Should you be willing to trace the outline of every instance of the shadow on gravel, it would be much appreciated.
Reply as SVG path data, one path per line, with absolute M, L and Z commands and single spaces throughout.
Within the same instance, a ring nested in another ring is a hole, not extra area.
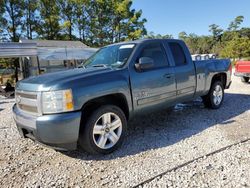
M 1 104 L 10 103 L 5 101 L 0 101 L 0 106 Z
M 201 100 L 197 100 L 193 102 L 177 105 L 177 107 L 139 117 L 130 121 L 127 135 L 122 146 L 116 151 L 108 155 L 90 155 L 86 153 L 82 153 L 77 151 L 69 152 L 61 152 L 64 154 L 71 157 L 84 160 L 108 160 L 138 154 L 145 151 L 170 146 L 186 138 L 188 138 L 199 133 L 208 128 L 218 124 L 222 126 L 226 126 L 235 121 L 231 119 L 250 109 L 250 95 L 238 94 L 225 94 L 224 102 L 220 109 L 214 110 L 204 108 L 203 104 Z

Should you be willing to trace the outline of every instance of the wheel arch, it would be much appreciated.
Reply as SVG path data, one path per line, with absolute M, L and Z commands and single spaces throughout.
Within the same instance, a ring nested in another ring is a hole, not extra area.
M 120 93 L 116 93 L 114 94 L 110 94 L 102 96 L 95 98 L 92 99 L 87 102 L 82 106 L 81 110 L 84 117 L 88 116 L 89 115 L 96 109 L 101 106 L 106 105 L 114 105 L 119 107 L 124 113 L 128 121 L 129 117 L 129 108 L 127 100 L 124 94 Z
M 215 74 L 212 78 L 210 87 L 211 89 L 212 84 L 216 81 L 221 81 L 224 88 L 226 88 L 227 78 L 227 77 L 226 73 L 217 73 L 219 74 Z

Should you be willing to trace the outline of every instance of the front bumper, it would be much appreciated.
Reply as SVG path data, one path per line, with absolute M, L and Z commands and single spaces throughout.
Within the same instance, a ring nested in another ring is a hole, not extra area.
M 250 79 L 250 73 L 239 72 L 235 72 L 234 75 L 240 77 L 244 77 L 242 76 L 246 77 L 249 77 Z
M 39 116 L 34 116 L 26 113 L 18 109 L 16 105 L 14 105 L 12 111 L 13 109 L 13 115 L 19 132 L 22 137 L 27 137 L 54 148 L 66 150 L 72 150 L 77 149 L 77 143 L 79 135 L 80 124 L 81 118 L 81 111 L 75 112 L 63 113 L 59 114 L 55 114 Z

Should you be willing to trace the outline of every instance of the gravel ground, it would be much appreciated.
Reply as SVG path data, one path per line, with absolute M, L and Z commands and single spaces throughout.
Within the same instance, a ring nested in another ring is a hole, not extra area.
M 131 187 L 135 186 L 146 187 L 250 187 L 250 141 L 235 144 L 250 137 L 250 84 L 242 84 L 239 78 L 233 77 L 233 83 L 230 89 L 226 93 L 223 106 L 218 110 L 209 110 L 204 108 L 200 100 L 185 104 L 176 106 L 176 108 L 170 109 L 134 119 L 129 124 L 128 134 L 122 147 L 112 154 L 103 156 L 95 156 L 77 152 L 58 152 L 27 139 L 20 138 L 11 115 L 11 110 L 14 100 L 0 98 L 0 187 Z M 219 151 L 210 155 L 206 155 L 219 149 Z

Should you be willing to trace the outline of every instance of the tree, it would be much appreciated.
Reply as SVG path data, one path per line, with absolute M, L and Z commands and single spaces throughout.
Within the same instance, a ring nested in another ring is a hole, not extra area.
M 232 21 L 229 25 L 228 30 L 231 31 L 237 31 L 235 30 L 239 29 L 240 26 L 244 19 L 244 16 L 238 16 L 233 20 L 235 21 Z
M 173 39 L 173 36 L 168 34 L 163 35 L 159 34 L 155 35 L 154 32 L 150 32 L 149 34 L 145 36 L 145 38 L 154 39 Z
M 68 37 L 67 39 L 71 40 L 73 39 L 72 34 L 73 36 L 73 30 L 75 22 L 76 16 L 76 1 L 72 0 L 66 0 L 68 1 L 63 0 L 59 0 L 60 9 L 61 15 L 63 19 L 63 28 L 65 28 L 67 32 Z M 83 12 L 82 13 L 83 15 Z
M 147 21 L 145 18 L 141 19 L 140 19 L 142 15 L 142 10 L 136 11 L 134 9 L 130 11 L 129 16 L 127 19 L 126 17 L 122 23 L 123 28 L 122 30 L 124 34 L 124 35 L 123 39 L 119 38 L 118 42 L 123 41 L 124 41 L 126 37 L 128 38 L 125 40 L 135 40 L 141 38 L 145 35 L 147 34 L 147 32 L 144 26 L 144 25 Z M 131 7 L 132 3 L 130 3 L 128 11 L 129 11 L 130 7 Z M 125 21 L 128 19 L 128 22 Z
M 117 1 L 113 0 L 113 6 L 112 8 L 114 12 L 112 16 L 113 18 L 111 31 L 112 33 L 111 40 L 115 42 L 119 42 L 125 39 L 123 38 L 126 37 L 127 37 L 127 32 L 129 29 L 130 24 L 136 23 L 135 22 L 139 20 L 137 19 L 133 20 L 133 16 L 135 16 L 135 10 L 130 11 L 130 8 L 132 4 L 132 1 L 124 0 L 119 0 Z M 135 30 L 131 31 L 134 32 Z M 132 25 L 130 26 L 133 27 Z
M 132 8 L 132 0 L 40 0 L 36 1 L 28 0 L 0 0 L 0 36 L 2 41 L 4 35 L 8 34 L 7 39 L 13 41 L 18 41 L 21 36 L 30 39 L 32 39 L 36 37 L 44 39 L 54 40 L 59 39 L 76 40 L 78 39 L 91 46 L 102 46 L 110 43 L 141 38 L 147 33 L 144 25 L 147 20 L 142 18 L 142 10 L 138 11 Z M 163 36 L 167 38 L 171 36 Z
M 236 35 L 231 41 L 227 42 L 226 46 L 222 49 L 220 55 L 223 57 L 228 57 L 236 59 L 236 58 L 241 59 L 243 57 L 250 57 L 250 40 L 246 37 L 239 37 Z
M 111 28 L 113 19 L 115 19 L 111 16 L 114 15 L 114 11 L 112 5 L 112 1 L 110 0 L 99 0 L 95 1 L 90 1 L 88 13 L 90 18 L 89 25 L 89 31 L 87 35 L 88 35 L 86 40 L 91 44 L 95 46 L 101 46 L 112 43 L 111 42 L 112 34 Z
M 3 5 L 1 8 L 3 12 L 4 10 L 4 15 L 1 22 L 3 25 L 4 30 L 9 34 L 11 41 L 16 42 L 18 42 L 21 34 L 22 22 L 23 13 L 24 5 L 24 1 L 22 0 L 3 0 Z
M 4 32 L 4 28 L 3 30 L 4 26 L 5 24 L 6 26 L 5 19 L 3 17 L 5 11 L 4 6 L 5 8 L 5 3 L 4 5 L 5 1 L 4 0 L 0 0 L 0 6 L 1 4 L 0 9 L 0 41 L 3 40 Z
M 222 43 L 225 43 L 229 41 L 234 40 L 232 39 L 236 36 L 234 35 L 239 35 L 237 34 L 239 33 L 230 31 L 225 31 L 222 35 L 221 39 Z
M 216 53 L 216 51 L 217 50 L 213 49 L 213 38 L 209 36 L 200 36 L 199 38 L 198 36 L 197 43 L 197 47 L 198 45 L 197 49 L 198 47 L 197 52 L 200 54 L 207 54 L 212 53 L 210 52 Z
M 41 37 L 45 39 L 52 40 L 60 39 L 60 37 L 61 27 L 59 23 L 60 21 L 60 9 L 57 0 L 40 0 L 39 6 L 40 18 L 39 27 L 37 27 L 37 33 L 42 36 Z
M 90 17 L 88 13 L 91 8 L 90 9 L 89 3 L 90 5 L 90 0 L 75 0 L 76 7 L 75 8 L 75 17 L 76 15 L 75 22 L 76 28 L 78 32 L 78 34 L 80 41 L 82 41 L 87 44 L 86 37 L 88 34 L 89 33 Z
M 209 26 L 209 30 L 212 34 L 212 35 L 214 39 L 216 43 L 217 42 L 221 40 L 221 36 L 223 32 L 223 28 L 222 30 L 218 25 L 214 24 L 213 24 Z
M 38 15 L 37 17 L 38 11 L 38 3 L 37 1 L 29 0 L 24 0 L 24 8 L 25 6 L 24 13 L 24 20 L 23 31 L 26 32 L 26 37 L 29 39 L 33 39 L 34 33 L 36 29 L 38 22 Z
M 189 48 L 189 49 L 192 54 L 196 54 L 199 53 L 198 42 L 199 38 L 196 34 L 192 33 L 190 34 L 185 38 L 184 39 L 185 42 Z
M 9 36 L 10 40 L 13 42 L 18 42 L 21 35 L 21 31 L 23 23 L 22 20 L 23 16 L 24 4 L 24 0 L 2 0 L 3 4 L 1 4 L 1 11 L 3 14 L 3 16 L 0 21 L 3 26 L 3 32 L 6 32 Z M 15 67 L 15 75 L 16 83 L 18 80 L 18 68 L 19 62 L 18 58 L 16 58 L 12 60 L 12 61 Z
M 238 31 L 240 36 L 243 37 L 248 37 L 250 40 L 250 28 L 243 28 Z
M 115 42 L 118 42 L 126 40 L 132 40 L 140 38 L 147 33 L 144 27 L 145 19 L 141 19 L 142 12 L 141 10 L 137 11 L 131 8 L 132 2 L 131 0 L 97 0 L 95 1 L 90 1 L 88 6 L 91 7 L 87 11 L 89 16 L 86 16 L 88 24 L 87 31 L 88 31 L 85 36 L 85 39 L 89 45 L 90 44 L 94 46 L 101 46 Z
M 179 39 L 184 40 L 187 38 L 187 33 L 184 31 L 183 31 L 179 33 L 178 36 Z

